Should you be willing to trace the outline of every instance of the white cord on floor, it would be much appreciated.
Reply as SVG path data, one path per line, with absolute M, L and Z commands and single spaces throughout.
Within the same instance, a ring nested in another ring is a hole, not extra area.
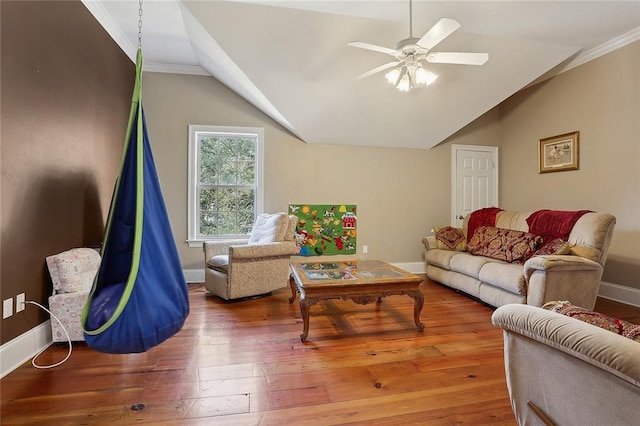
M 70 357 L 72 353 L 72 342 L 70 337 L 66 329 L 62 323 L 50 310 L 38 303 L 34 301 L 25 301 L 25 304 L 29 303 L 37 306 L 41 308 L 50 314 L 52 318 L 56 320 L 59 324 L 64 332 L 67 338 L 69 347 L 68 352 L 65 358 L 61 361 L 54 364 L 48 365 L 38 365 L 35 361 L 42 353 L 48 349 L 48 346 L 43 349 L 34 356 L 32 360 L 32 364 L 35 368 L 42 369 L 47 369 L 56 367 L 62 364 L 67 361 Z

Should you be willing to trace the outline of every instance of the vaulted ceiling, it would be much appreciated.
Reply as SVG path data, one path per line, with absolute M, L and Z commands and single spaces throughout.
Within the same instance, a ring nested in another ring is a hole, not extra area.
M 640 38 L 640 1 L 412 1 L 412 35 L 419 38 L 443 17 L 456 19 L 462 27 L 436 46 L 433 51 L 487 52 L 490 60 L 482 66 L 429 64 L 429 69 L 440 76 L 433 85 L 402 93 L 384 80 L 384 71 L 359 81 L 355 76 L 394 59 L 387 54 L 348 47 L 347 43 L 355 40 L 392 48 L 399 41 L 409 36 L 409 0 L 261 1 L 212 1 L 144 0 L 142 19 L 142 43 L 145 71 L 208 75 L 217 79 L 307 143 L 341 144 L 419 148 L 433 147 L 529 84 L 585 62 Z M 134 60 L 138 41 L 138 0 L 82 0 L 85 5 L 127 54 Z

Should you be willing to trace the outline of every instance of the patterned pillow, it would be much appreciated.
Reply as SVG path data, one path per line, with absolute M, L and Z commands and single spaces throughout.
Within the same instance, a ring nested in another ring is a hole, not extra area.
M 95 276 L 98 270 L 101 260 L 100 256 L 96 250 L 89 248 L 75 248 L 53 256 L 49 256 L 46 260 L 54 286 L 54 290 L 58 293 L 67 293 L 88 292 L 91 290 Z
M 584 308 L 576 306 L 567 301 L 554 301 L 543 304 L 542 308 L 580 320 L 607 330 L 640 343 L 640 325 L 634 324 L 633 323 L 599 313 L 587 310 Z
M 497 259 L 509 262 L 516 262 L 525 260 L 531 257 L 542 241 L 542 237 L 521 231 L 486 226 L 482 226 L 477 228 L 468 244 L 467 250 L 474 255 L 480 255 Z
M 438 249 L 461 251 L 466 251 L 467 247 L 466 237 L 465 236 L 462 229 L 449 226 L 444 227 L 434 227 L 437 246 Z
M 570 253 L 570 246 L 568 242 L 560 238 L 556 238 L 549 241 L 543 243 L 541 247 L 537 249 L 533 256 L 552 255 L 554 254 L 559 255 L 565 255 Z

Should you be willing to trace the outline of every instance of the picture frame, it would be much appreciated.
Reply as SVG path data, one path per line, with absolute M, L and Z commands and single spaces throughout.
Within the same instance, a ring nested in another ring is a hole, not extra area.
M 579 131 L 567 133 L 539 140 L 538 158 L 539 160 L 539 173 L 545 173 L 574 170 L 579 170 Z

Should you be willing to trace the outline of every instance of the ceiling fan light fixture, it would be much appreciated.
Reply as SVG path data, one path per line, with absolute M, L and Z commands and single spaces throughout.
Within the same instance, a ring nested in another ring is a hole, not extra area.
M 397 86 L 398 90 L 408 92 L 411 88 L 411 83 L 410 78 L 408 73 L 405 73 L 401 79 Z
M 395 86 L 398 81 L 401 72 L 400 69 L 396 67 L 387 73 L 386 72 L 385 77 L 389 83 Z
M 415 78 L 416 84 L 428 86 L 434 82 L 439 76 L 421 67 L 416 70 L 415 74 Z
M 356 79 L 363 78 L 391 68 L 385 75 L 387 81 L 401 91 L 408 91 L 415 88 L 429 86 L 437 79 L 437 75 L 423 67 L 428 63 L 474 65 L 483 65 L 488 59 L 489 55 L 485 53 L 453 52 L 430 52 L 434 47 L 460 27 L 458 22 L 450 18 L 442 18 L 419 39 L 414 37 L 412 33 L 412 1 L 409 0 L 409 37 L 398 42 L 393 49 L 357 41 L 349 42 L 349 46 L 375 51 L 393 56 L 397 60 L 377 67 L 360 75 Z

